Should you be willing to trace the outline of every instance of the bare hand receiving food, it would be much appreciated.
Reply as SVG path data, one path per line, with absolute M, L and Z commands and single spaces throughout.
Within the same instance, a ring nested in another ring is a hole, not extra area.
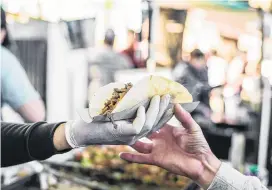
M 182 127 L 177 128 L 169 125 L 164 126 L 159 132 L 152 133 L 149 138 L 153 143 L 144 143 L 138 140 L 132 147 L 140 153 L 120 153 L 121 158 L 132 162 L 155 165 L 159 166 L 176 174 L 186 176 L 194 180 L 204 188 L 206 189 L 212 181 L 221 163 L 212 153 L 205 139 L 199 126 L 191 117 L 189 113 L 184 110 L 180 105 L 175 105 L 175 115 L 182 124 Z

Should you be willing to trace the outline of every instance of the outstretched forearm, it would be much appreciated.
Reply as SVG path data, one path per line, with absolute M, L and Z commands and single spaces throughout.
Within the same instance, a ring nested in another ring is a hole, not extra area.
M 19 107 L 16 111 L 21 115 L 26 122 L 31 122 L 29 123 L 44 121 L 45 117 L 45 109 L 43 101 L 41 99 L 37 99 L 28 102 Z
M 21 124 L 1 122 L 1 167 L 4 167 L 19 164 L 30 161 L 35 160 L 43 160 L 48 158 L 62 150 L 63 146 L 64 145 L 59 146 L 59 144 L 65 144 L 64 140 L 65 137 L 62 138 L 61 130 L 57 130 L 61 123 L 52 124 L 48 124 L 44 122 L 40 122 L 32 124 Z M 58 140 L 54 145 L 54 135 Z

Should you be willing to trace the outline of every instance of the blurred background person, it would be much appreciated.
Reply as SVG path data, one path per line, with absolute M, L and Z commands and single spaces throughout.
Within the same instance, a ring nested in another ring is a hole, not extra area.
M 2 46 L 1 47 L 1 106 L 7 104 L 17 112 L 27 122 L 36 122 L 41 121 L 45 119 L 45 109 L 44 104 L 39 94 L 34 88 L 30 82 L 27 76 L 25 71 L 17 59 L 9 50 Z
M 9 38 L 9 34 L 7 29 L 6 20 L 6 16 L 5 12 L 1 6 L 1 45 L 7 48 L 9 47 L 11 43 Z
M 128 34 L 127 39 L 128 47 L 120 53 L 127 56 L 130 60 L 134 67 L 137 68 L 145 67 L 145 62 L 143 58 L 142 59 L 142 54 L 140 49 L 140 45 L 137 40 L 136 33 L 132 30 L 128 30 Z
M 45 119 L 45 111 L 44 104 L 39 95 L 30 82 L 25 71 L 21 65 L 16 57 L 7 49 L 11 43 L 8 34 L 6 23 L 6 18 L 4 10 L 1 7 L 1 106 L 7 104 L 17 112 L 18 112 L 23 119 L 27 122 L 36 122 L 41 121 Z
M 173 75 L 175 80 L 186 87 L 191 94 L 192 94 L 194 101 L 200 101 L 199 105 L 196 109 L 193 114 L 194 117 L 198 116 L 208 118 L 210 114 L 209 101 L 209 97 L 210 87 L 208 83 L 208 75 L 206 63 L 205 56 L 199 49 L 196 49 L 191 52 L 189 62 L 181 62 L 177 64 L 173 71 Z
M 105 85 L 109 83 L 114 82 L 114 75 L 116 71 L 121 70 L 132 68 L 132 65 L 126 56 L 122 55 L 121 55 L 114 50 L 113 45 L 114 47 L 115 34 L 113 30 L 112 29 L 108 29 L 105 34 L 104 43 L 103 48 L 99 49 L 97 54 L 93 56 L 92 57 L 90 62 L 91 68 L 91 70 L 97 70 L 90 73 L 97 73 L 91 75 L 98 75 L 100 79 L 100 85 Z

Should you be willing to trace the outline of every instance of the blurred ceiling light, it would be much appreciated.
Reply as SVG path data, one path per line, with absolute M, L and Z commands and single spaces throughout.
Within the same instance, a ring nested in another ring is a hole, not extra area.
M 242 85 L 243 89 L 244 89 L 248 91 L 253 91 L 254 89 L 254 84 L 252 79 L 248 77 L 244 78 L 244 79 L 242 83 Z
M 269 80 L 271 86 L 272 84 L 272 77 L 269 77 Z
M 142 1 L 141 5 L 142 11 L 147 11 L 149 9 L 148 4 L 148 2 L 146 1 Z
M 271 54 L 272 46 L 272 38 L 270 39 L 266 39 L 264 42 L 264 52 L 263 50 L 264 59 L 267 59 L 272 60 L 272 52 Z
M 15 20 L 13 16 L 9 14 L 7 14 L 6 18 L 6 22 L 9 24 L 11 24 L 15 22 Z
M 208 53 L 211 48 L 212 50 L 212 48 L 211 44 L 207 43 L 206 40 L 200 40 L 198 43 L 197 47 L 203 52 L 206 53 Z
M 182 45 L 185 52 L 189 52 L 193 51 L 196 47 L 196 43 L 197 43 L 195 35 L 194 35 L 188 31 L 189 32 L 185 32 L 187 33 L 186 37 L 185 37 L 183 42 Z
M 252 35 L 246 34 L 241 34 L 238 38 L 238 49 L 242 51 L 247 51 L 252 48 L 260 48 L 261 46 L 261 39 L 258 37 Z
M 50 22 L 58 22 L 60 19 L 60 12 L 62 11 L 59 11 L 60 3 L 62 2 L 58 1 L 55 2 L 51 0 L 39 0 L 41 15 L 41 19 L 46 20 Z
M 203 21 L 203 17 L 191 17 L 191 19 L 186 21 L 187 22 L 186 27 L 184 30 L 184 38 L 183 47 L 186 52 L 191 52 L 194 48 L 198 48 L 202 50 L 203 52 L 207 52 L 212 49 L 217 49 L 219 45 L 221 40 L 220 35 L 220 30 L 219 32 L 217 25 L 213 22 L 207 21 L 204 19 Z M 204 16 L 202 14 L 202 10 L 200 10 L 200 15 Z
M 29 22 L 30 18 L 29 17 L 24 15 L 25 16 L 20 16 L 18 19 L 19 22 L 23 24 L 27 24 Z
M 272 60 L 263 60 L 261 64 L 261 74 L 265 77 L 272 77 Z
M 260 61 L 261 57 L 261 52 L 260 48 L 251 48 L 248 50 L 247 57 L 248 62 L 258 63 Z
M 227 0 L 231 3 L 232 2 L 244 2 L 246 0 Z
M 259 29 L 259 20 L 257 19 L 255 20 L 254 20 L 246 22 L 246 26 L 245 26 L 247 34 L 248 33 L 257 33 L 257 31 L 260 32 Z
M 249 0 L 249 5 L 253 8 L 259 8 L 259 0 Z
M 27 14 L 31 18 L 35 18 L 49 21 L 50 22 L 57 22 L 61 19 L 68 20 L 72 20 L 86 18 L 91 18 L 95 15 L 96 11 L 100 9 L 102 0 L 80 0 L 80 2 L 73 0 L 29 0 L 1 0 L 7 12 L 21 16 L 21 14 Z M 22 22 L 25 22 L 26 18 L 21 18 Z
M 248 47 L 247 44 L 248 46 L 248 39 L 249 39 L 248 35 L 240 35 L 238 39 L 238 49 L 242 51 L 247 51 Z
M 269 11 L 271 9 L 272 5 L 272 0 L 249 0 L 249 5 L 253 8 L 257 8 L 255 9 L 259 8 L 263 9 L 265 11 Z
M 178 23 L 176 23 L 171 21 L 166 24 L 166 28 L 167 32 L 172 33 L 180 33 L 182 32 L 184 27 L 183 26 L 182 24 Z
M 2 0 L 2 4 L 3 4 L 6 11 L 14 14 L 18 13 L 22 4 L 22 2 L 18 1 Z
M 197 8 L 196 8 L 191 11 L 190 12 L 191 18 L 194 19 L 205 19 L 205 18 L 207 15 L 207 11 L 203 9 Z
M 272 2 L 271 0 L 264 0 L 260 1 L 261 5 L 260 6 L 263 10 L 268 11 L 270 10 Z

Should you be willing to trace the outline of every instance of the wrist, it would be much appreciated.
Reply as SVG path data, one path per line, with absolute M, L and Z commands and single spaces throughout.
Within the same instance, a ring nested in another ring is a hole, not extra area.
M 58 151 L 67 150 L 65 149 L 70 149 L 71 147 L 68 143 L 66 139 L 65 132 L 65 123 L 64 123 L 60 125 L 59 125 L 57 129 L 55 131 L 53 138 L 53 142 L 56 150 Z
M 209 153 L 206 155 L 204 155 L 201 161 L 203 168 L 203 170 L 196 180 L 196 181 L 202 188 L 206 190 L 210 185 L 215 177 L 218 170 L 219 170 L 221 163 L 221 162 L 213 153 Z

